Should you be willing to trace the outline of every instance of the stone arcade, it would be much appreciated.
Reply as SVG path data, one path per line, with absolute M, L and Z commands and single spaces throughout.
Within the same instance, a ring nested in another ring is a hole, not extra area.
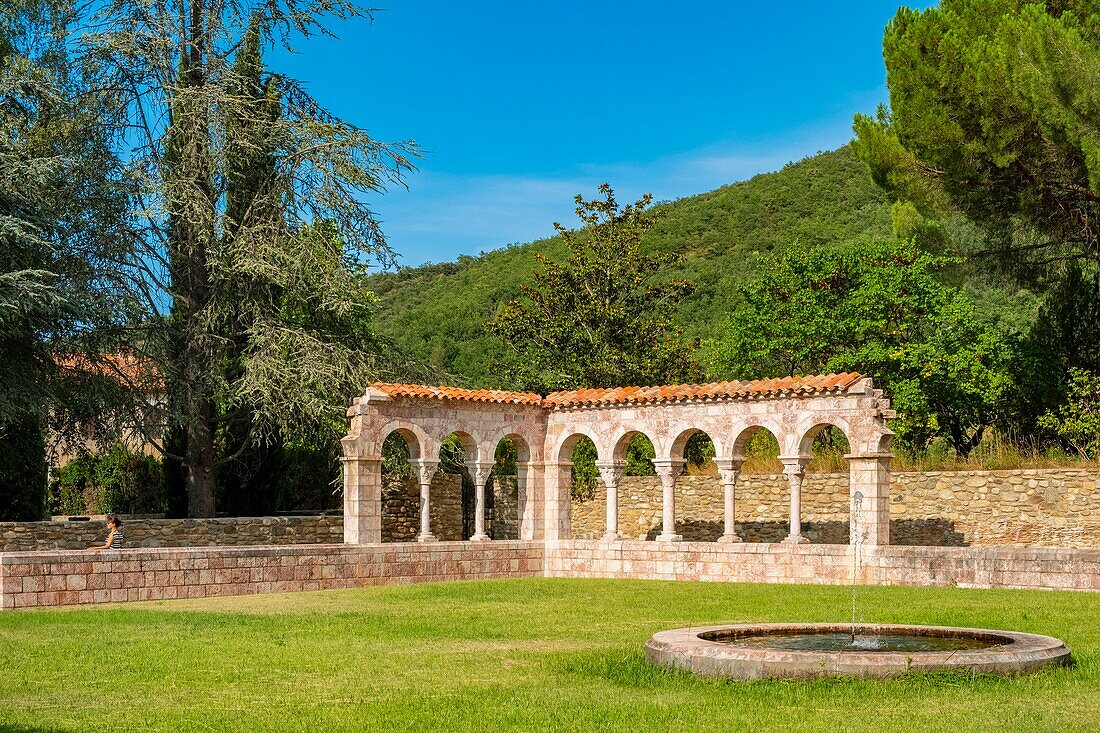
M 476 490 L 475 531 L 470 540 L 485 541 L 485 489 L 499 440 L 509 439 L 517 446 L 520 540 L 571 540 L 570 520 L 571 460 L 574 445 L 584 436 L 592 440 L 598 452 L 597 467 L 607 490 L 604 542 L 620 541 L 616 492 L 623 473 L 627 446 L 638 433 L 648 437 L 657 453 L 652 462 L 663 487 L 662 529 L 657 542 L 674 542 L 682 539 L 675 531 L 676 480 L 684 468 L 684 450 L 689 438 L 701 430 L 712 439 L 724 495 L 724 531 L 719 543 L 741 542 L 735 531 L 736 484 L 748 441 L 756 431 L 767 429 L 777 438 L 790 492 L 789 534 L 784 542 L 795 545 L 807 542 L 801 534 L 801 486 L 815 436 L 832 425 L 842 430 L 849 442 L 851 539 L 866 545 L 889 545 L 889 494 L 892 433 L 884 422 L 894 414 L 869 378 L 854 373 L 694 385 L 592 389 L 553 393 L 544 397 L 529 393 L 399 384 L 374 384 L 349 408 L 350 432 L 344 439 L 344 540 L 350 544 L 373 544 L 382 540 L 382 444 L 395 431 L 405 439 L 420 486 L 420 542 L 430 542 L 431 480 L 437 468 L 439 446 L 452 433 L 462 442 Z

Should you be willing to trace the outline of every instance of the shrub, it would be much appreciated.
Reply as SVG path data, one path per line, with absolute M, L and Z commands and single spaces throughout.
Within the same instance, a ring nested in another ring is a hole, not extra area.
M 163 511 L 163 469 L 161 460 L 134 451 L 123 444 L 117 443 L 104 453 L 84 455 L 66 464 L 59 472 L 58 477 L 51 489 L 51 511 L 62 514 L 106 514 L 110 513 L 131 514 L 158 513 Z

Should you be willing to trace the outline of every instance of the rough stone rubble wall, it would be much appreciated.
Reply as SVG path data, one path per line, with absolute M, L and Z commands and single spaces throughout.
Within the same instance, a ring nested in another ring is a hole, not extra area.
M 99 552 L 8 553 L 0 555 L 0 609 L 65 605 L 335 589 L 392 583 L 542 576 L 543 567 L 543 544 L 526 542 L 370 545 L 366 546 L 334 545 L 288 547 L 192 548 L 141 549 Z
M 414 541 L 419 531 L 419 486 L 414 478 L 384 477 L 382 495 L 383 510 L 382 525 L 382 542 L 405 542 Z M 432 532 L 438 539 L 446 541 L 463 540 L 462 503 L 462 482 L 459 476 L 437 472 L 432 481 L 430 499 L 430 521 Z M 516 476 L 494 476 L 490 484 L 493 498 L 493 511 L 490 523 L 491 536 L 493 540 L 519 539 L 518 498 Z
M 891 543 L 897 545 L 1056 547 L 1100 547 L 1100 471 L 1093 469 L 1034 469 L 967 472 L 894 472 L 891 488 Z M 756 542 L 779 542 L 787 533 L 789 502 L 788 486 L 784 475 L 746 475 L 738 478 L 736 503 L 738 532 L 743 539 Z M 802 489 L 803 534 L 816 543 L 844 544 L 848 542 L 848 476 L 844 474 L 808 474 Z M 676 487 L 677 530 L 688 540 L 711 541 L 722 534 L 723 494 L 716 476 L 681 476 Z M 661 525 L 661 487 L 657 477 L 625 477 L 619 488 L 619 528 L 626 539 L 653 539 Z M 572 502 L 573 536 L 581 540 L 603 535 L 605 494 L 601 485 L 592 499 Z

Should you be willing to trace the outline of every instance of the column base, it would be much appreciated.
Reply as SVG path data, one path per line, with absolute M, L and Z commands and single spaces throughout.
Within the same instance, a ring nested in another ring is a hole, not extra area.
M 434 535 L 429 533 L 427 534 L 417 534 L 416 541 L 420 543 L 429 543 L 438 541 L 438 538 Z
M 810 540 L 804 536 L 800 535 L 790 535 L 781 541 L 784 544 L 798 545 L 803 544 L 810 544 Z
M 741 543 L 744 541 L 738 535 L 734 534 L 724 534 L 716 541 L 719 543 L 726 544 Z
M 621 533 L 615 532 L 611 532 L 609 533 L 605 533 L 600 539 L 601 542 L 613 542 L 622 541 L 623 537 L 622 537 Z
M 472 535 L 469 539 L 469 541 L 476 542 L 481 542 L 490 541 L 491 539 L 487 534 L 481 533 Z
M 659 542 L 678 542 L 683 540 L 683 536 L 679 534 L 667 534 L 661 533 L 654 539 Z

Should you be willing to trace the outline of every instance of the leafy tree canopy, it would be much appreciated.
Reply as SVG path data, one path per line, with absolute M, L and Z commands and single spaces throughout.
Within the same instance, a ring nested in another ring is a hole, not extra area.
M 641 253 L 641 238 L 653 226 L 658 214 L 650 210 L 650 196 L 620 208 L 608 183 L 599 187 L 601 197 L 587 202 L 578 194 L 576 212 L 584 227 L 575 232 L 555 222 L 554 226 L 570 251 L 565 262 L 556 262 L 540 254 L 534 255 L 544 269 L 534 275 L 535 285 L 521 286 L 522 298 L 510 301 L 488 326 L 511 347 L 513 358 L 503 366 L 510 381 L 520 388 L 546 392 L 556 389 L 673 383 L 696 379 L 700 373 L 692 355 L 694 346 L 672 322 L 673 307 L 693 291 L 691 285 L 682 280 L 661 278 L 675 259 Z
M 870 240 L 839 248 L 821 246 L 792 251 L 773 259 L 760 277 L 742 289 L 742 302 L 730 316 L 723 334 L 709 344 L 714 370 L 723 378 L 756 378 L 774 375 L 858 371 L 869 374 L 888 390 L 900 417 L 893 427 L 907 446 L 921 449 L 934 435 L 942 435 L 961 455 L 968 455 L 999 415 L 1011 383 L 1008 366 L 1013 354 L 1009 338 L 977 317 L 972 303 L 961 293 L 941 283 L 935 274 L 951 261 L 922 251 L 910 241 Z
M 889 112 L 881 108 L 876 118 L 859 115 L 855 121 L 857 154 L 870 165 L 875 181 L 902 197 L 917 201 L 932 211 L 954 207 L 985 227 L 991 238 L 988 251 L 1006 264 L 1043 264 L 1067 259 L 1100 263 L 1100 55 L 1100 10 L 1092 0 L 1053 0 L 1043 3 L 1020 0 L 946 0 L 924 12 L 902 8 L 886 30 L 883 47 L 890 95 Z

